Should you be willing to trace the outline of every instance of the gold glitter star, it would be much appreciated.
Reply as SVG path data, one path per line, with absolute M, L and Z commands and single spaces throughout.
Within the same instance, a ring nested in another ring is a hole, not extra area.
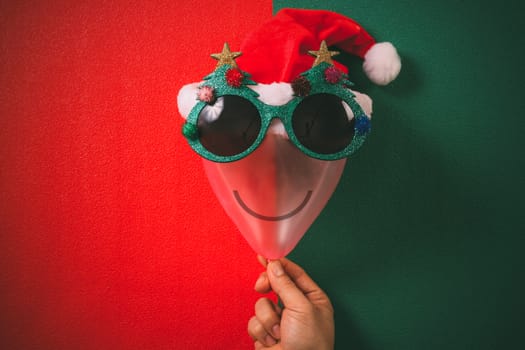
M 321 42 L 320 49 L 317 51 L 308 51 L 308 53 L 312 56 L 317 57 L 316 58 L 312 66 L 313 67 L 314 67 L 323 62 L 325 62 L 331 65 L 333 65 L 333 61 L 331 57 L 339 54 L 339 52 L 337 51 L 329 51 L 325 41 L 324 40 Z
M 211 57 L 219 61 L 216 67 L 216 69 L 224 65 L 230 65 L 235 68 L 238 68 L 237 64 L 235 63 L 235 59 L 240 56 L 241 56 L 242 52 L 231 52 L 228 44 L 226 42 L 221 53 L 211 54 Z

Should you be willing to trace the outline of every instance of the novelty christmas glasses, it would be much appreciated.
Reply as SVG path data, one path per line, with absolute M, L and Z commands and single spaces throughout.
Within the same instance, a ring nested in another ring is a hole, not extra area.
M 316 59 L 311 69 L 301 74 L 292 82 L 293 98 L 286 104 L 279 106 L 268 105 L 258 99 L 258 94 L 248 86 L 256 84 L 247 73 L 240 70 L 234 60 L 240 53 L 230 51 L 226 43 L 222 52 L 211 56 L 219 60 L 214 72 L 204 78 L 204 82 L 200 85 L 197 95 L 198 101 L 189 114 L 183 128 L 183 133 L 192 148 L 204 158 L 217 162 L 229 162 L 238 160 L 250 154 L 261 144 L 274 117 L 281 120 L 291 142 L 306 155 L 323 160 L 335 160 L 347 157 L 356 151 L 363 143 L 370 130 L 370 120 L 356 101 L 355 95 L 347 88 L 353 84 L 348 81 L 346 75 L 335 67 L 331 58 L 337 52 L 329 51 L 323 40 L 319 51 L 309 51 Z

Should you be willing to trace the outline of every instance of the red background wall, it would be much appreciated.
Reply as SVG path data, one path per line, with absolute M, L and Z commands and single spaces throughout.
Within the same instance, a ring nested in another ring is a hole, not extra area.
M 235 50 L 248 30 L 271 16 L 271 1 L 223 2 L 205 0 L 148 2 L 138 1 L 1 1 L 0 10 L 0 347 L 4 349 L 245 349 L 252 345 L 245 328 L 257 296 L 252 287 L 260 271 L 254 254 L 228 219 L 209 188 L 199 160 L 190 150 L 180 133 L 182 122 L 176 107 L 177 92 L 183 84 L 199 80 L 214 68 L 215 63 L 207 54 L 220 51 L 226 39 Z

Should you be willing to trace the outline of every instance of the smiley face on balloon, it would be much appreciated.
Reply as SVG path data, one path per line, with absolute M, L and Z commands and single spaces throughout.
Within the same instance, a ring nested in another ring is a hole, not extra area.
M 218 60 L 215 70 L 201 82 L 185 85 L 179 93 L 178 102 L 180 113 L 186 120 L 183 126 L 183 133 L 192 149 L 202 157 L 206 174 L 220 203 L 253 249 L 266 258 L 275 259 L 287 255 L 296 245 L 324 207 L 335 189 L 344 169 L 347 158 L 359 149 L 369 133 L 372 102 L 368 96 L 351 90 L 345 67 L 331 59 L 338 53 L 328 49 L 328 45 L 334 45 L 364 58 L 364 69 L 371 80 L 379 84 L 386 84 L 396 77 L 400 69 L 400 59 L 391 43 L 378 43 L 353 20 L 329 11 L 285 9 L 248 37 L 242 47 L 242 52 L 232 52 L 226 43 L 221 52 L 211 56 Z

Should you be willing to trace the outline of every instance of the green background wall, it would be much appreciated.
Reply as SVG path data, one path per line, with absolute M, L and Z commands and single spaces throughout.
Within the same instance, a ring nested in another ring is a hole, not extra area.
M 330 295 L 336 310 L 336 349 L 494 349 L 519 348 L 523 344 L 525 277 L 523 253 L 525 225 L 523 218 L 524 168 L 522 135 L 525 130 L 523 87 L 524 4 L 519 1 L 492 2 L 471 0 L 463 1 L 278 1 L 274 2 L 274 13 L 285 6 L 335 10 L 357 20 L 380 41 L 393 41 L 402 56 L 403 68 L 398 80 L 386 87 L 377 87 L 368 82 L 356 58 L 344 57 L 357 90 L 365 92 L 374 99 L 373 133 L 366 144 L 348 164 L 338 189 L 324 211 L 290 257 L 301 263 Z

